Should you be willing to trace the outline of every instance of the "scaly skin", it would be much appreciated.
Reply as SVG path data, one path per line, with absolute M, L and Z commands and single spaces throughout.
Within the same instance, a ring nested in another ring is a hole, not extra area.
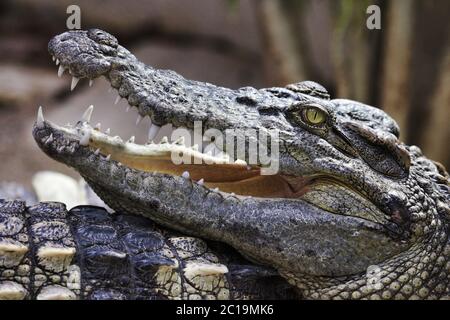
M 161 125 L 167 123 L 192 129 L 194 121 L 201 120 L 204 129 L 214 128 L 219 130 L 249 128 L 262 132 L 277 129 L 280 135 L 279 173 L 266 181 L 283 189 L 281 194 L 271 190 L 262 195 L 253 189 L 241 194 L 230 187 L 223 192 L 214 191 L 211 183 L 202 184 L 176 173 L 140 170 L 131 164 L 117 161 L 122 151 L 113 152 L 111 157 L 94 152 L 95 144 L 102 138 L 88 126 L 88 116 L 73 129 L 64 129 L 39 118 L 32 132 L 39 146 L 51 157 L 76 169 L 107 204 L 120 212 L 143 215 L 164 226 L 194 236 L 227 243 L 253 262 L 274 268 L 301 292 L 306 299 L 448 299 L 450 295 L 449 193 L 449 178 L 444 168 L 425 158 L 417 147 L 405 145 L 398 140 L 399 130 L 394 121 L 380 110 L 349 100 L 329 100 L 325 89 L 313 82 L 303 82 L 282 88 L 230 90 L 205 83 L 187 80 L 172 71 L 156 70 L 141 63 L 106 32 L 94 29 L 87 31 L 70 31 L 53 38 L 49 44 L 49 51 L 74 77 L 94 79 L 103 75 L 142 116 L 149 116 L 154 124 Z M 132 144 L 119 141 L 117 149 L 126 150 Z M 216 168 L 212 166 L 201 171 L 206 175 Z M 247 153 L 241 160 L 249 161 Z M 102 148 L 111 146 L 108 141 Z
M 159 229 L 149 220 L 144 218 L 117 214 L 111 215 L 101 208 L 85 206 L 76 207 L 68 212 L 62 203 L 41 203 L 28 208 L 23 201 L 0 201 L 0 299 L 35 299 L 39 300 L 58 299 L 64 300 L 81 299 L 93 300 L 116 299 L 213 299 L 295 298 L 295 294 L 281 278 L 257 267 L 241 264 L 246 261 L 239 257 L 230 249 L 224 248 L 223 252 L 213 250 L 202 240 Z

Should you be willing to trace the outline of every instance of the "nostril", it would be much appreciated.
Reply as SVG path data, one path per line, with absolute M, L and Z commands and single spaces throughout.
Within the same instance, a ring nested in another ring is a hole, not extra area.
M 102 30 L 96 29 L 91 29 L 87 31 L 87 33 L 88 37 L 97 43 L 102 45 L 106 45 L 113 48 L 117 48 L 118 44 L 117 39 L 113 36 Z
M 67 33 L 64 33 L 60 35 L 55 37 L 55 39 L 59 40 L 60 42 L 64 42 L 70 39 L 72 35 L 71 36 L 70 32 L 65 32 Z

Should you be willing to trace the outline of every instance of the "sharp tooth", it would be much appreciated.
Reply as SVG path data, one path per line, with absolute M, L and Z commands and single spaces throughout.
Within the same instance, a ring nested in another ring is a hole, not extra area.
M 154 139 L 157 135 L 160 129 L 160 127 L 154 124 L 152 124 L 149 129 L 148 134 L 148 140 L 154 140 Z
M 45 122 L 43 115 L 42 107 L 41 105 L 38 109 L 36 124 L 38 128 L 43 128 L 44 124 L 44 120 Z
M 94 106 L 92 105 L 90 105 L 83 114 L 82 117 L 81 121 L 84 122 L 85 122 L 89 123 L 90 121 Z
M 56 59 L 55 65 L 56 63 L 57 67 L 60 63 L 59 59 Z
M 177 140 L 175 140 L 174 144 L 179 145 L 184 145 L 185 141 L 185 140 L 184 136 L 180 136 Z
M 46 141 L 45 144 L 49 144 L 49 143 L 53 142 L 53 135 L 52 132 Z
M 111 154 L 108 154 L 106 158 L 105 158 L 108 162 L 111 158 Z
M 142 121 L 143 117 L 140 115 L 139 114 L 136 121 L 136 125 L 137 125 Z
M 95 130 L 100 131 L 101 129 L 101 123 L 97 123 L 94 128 Z
M 89 82 L 89 87 L 92 87 L 93 83 L 93 79 L 90 79 Z
M 71 87 L 71 91 L 73 91 L 73 90 L 76 86 L 79 80 L 79 78 L 73 76 L 72 78 Z
M 204 179 L 203 178 L 199 180 L 198 181 L 197 183 L 200 185 L 203 185 L 204 183 Z
M 239 159 L 238 159 L 233 163 L 237 164 L 242 165 L 247 165 L 246 161 Z
M 182 173 L 182 177 L 186 179 L 189 179 L 190 175 L 188 171 L 185 171 Z
M 101 149 L 97 148 L 94 153 L 95 155 L 99 155 L 100 151 L 100 150 Z
M 91 134 L 90 130 L 89 129 L 82 132 L 82 135 L 79 143 L 81 144 L 79 145 L 85 146 L 89 145 L 89 142 Z
M 105 132 L 106 135 L 109 135 L 111 131 L 110 128 L 107 128 Z
M 52 56 L 52 61 L 55 61 L 56 57 L 54 56 Z
M 168 142 L 168 138 L 169 137 L 165 136 L 161 139 L 160 144 L 167 144 Z
M 65 69 L 61 64 L 58 69 L 58 77 L 61 77 L 63 74 L 65 70 Z
M 118 95 L 115 100 L 114 104 L 116 105 L 120 100 L 121 99 L 120 95 Z
M 127 141 L 130 143 L 134 143 L 135 141 L 135 136 L 131 136 L 129 140 Z

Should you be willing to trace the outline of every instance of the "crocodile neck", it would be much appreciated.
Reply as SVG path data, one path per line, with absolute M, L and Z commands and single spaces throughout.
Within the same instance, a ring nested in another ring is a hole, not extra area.
M 342 300 L 340 299 L 401 300 L 409 299 L 415 300 L 448 298 L 449 291 L 448 260 L 450 252 L 450 244 L 444 228 L 438 226 L 437 233 L 420 243 L 415 244 L 406 252 L 400 254 L 378 265 L 370 266 L 365 274 L 348 277 L 313 277 L 306 275 L 296 275 L 289 273 L 280 272 L 291 284 L 301 289 L 302 294 L 306 299 Z

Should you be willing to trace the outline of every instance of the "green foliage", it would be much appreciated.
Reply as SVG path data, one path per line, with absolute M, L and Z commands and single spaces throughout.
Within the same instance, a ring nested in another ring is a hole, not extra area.
M 336 3 L 336 7 L 337 12 L 336 19 L 336 28 L 338 32 L 342 32 L 346 30 L 351 27 L 355 30 L 361 30 L 364 28 L 366 19 L 366 10 L 369 5 L 373 4 L 373 1 L 365 0 L 342 0 Z
M 228 9 L 231 13 L 236 13 L 238 9 L 239 5 L 239 0 L 226 0 L 226 2 Z

